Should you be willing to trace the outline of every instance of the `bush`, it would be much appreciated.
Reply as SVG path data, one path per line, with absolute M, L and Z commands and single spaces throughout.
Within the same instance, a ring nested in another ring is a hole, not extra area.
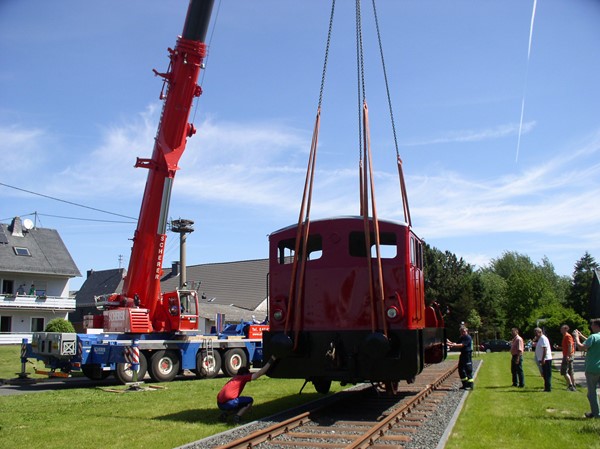
M 57 332 L 72 333 L 76 333 L 72 323 L 62 318 L 55 318 L 48 323 L 45 329 L 46 332 Z

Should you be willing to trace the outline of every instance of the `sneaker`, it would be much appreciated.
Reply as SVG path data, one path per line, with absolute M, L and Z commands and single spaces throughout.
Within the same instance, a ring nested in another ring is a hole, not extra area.
M 218 418 L 218 420 L 221 422 L 226 422 L 228 417 L 228 414 L 226 412 L 222 412 Z
M 241 423 L 241 416 L 240 416 L 236 414 L 236 415 L 233 416 L 233 419 L 234 423 L 238 424 Z
M 570 385 L 568 388 L 569 391 L 577 391 L 575 386 L 574 385 Z
M 591 413 L 585 413 L 585 417 L 588 418 L 599 418 L 600 416 L 596 416 L 590 412 Z

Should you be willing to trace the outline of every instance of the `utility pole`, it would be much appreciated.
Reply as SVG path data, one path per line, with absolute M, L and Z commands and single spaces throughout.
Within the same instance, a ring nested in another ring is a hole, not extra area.
M 180 277 L 179 288 L 182 289 L 186 288 L 187 281 L 186 276 L 186 242 L 187 234 L 194 231 L 193 227 L 194 221 L 187 219 L 183 219 L 179 218 L 179 219 L 171 221 L 171 231 L 180 234 L 180 268 L 181 272 Z

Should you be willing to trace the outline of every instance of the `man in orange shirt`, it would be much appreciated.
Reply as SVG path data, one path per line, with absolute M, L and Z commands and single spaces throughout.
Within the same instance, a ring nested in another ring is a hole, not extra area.
M 565 324 L 561 326 L 560 330 L 563 336 L 562 343 L 562 358 L 560 374 L 564 376 L 566 381 L 568 390 L 572 391 L 576 391 L 573 372 L 573 360 L 575 351 L 573 338 L 569 332 L 569 326 Z

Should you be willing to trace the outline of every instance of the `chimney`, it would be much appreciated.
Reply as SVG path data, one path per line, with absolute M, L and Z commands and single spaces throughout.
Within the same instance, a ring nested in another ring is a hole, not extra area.
M 178 261 L 173 261 L 172 264 L 171 276 L 178 276 L 180 273 L 180 262 Z
M 9 228 L 13 236 L 23 237 L 23 228 L 21 218 L 17 216 L 13 219 L 11 224 Z
M 89 278 L 94 272 L 94 270 L 92 269 L 88 270 L 87 269 L 87 273 L 86 278 Z

